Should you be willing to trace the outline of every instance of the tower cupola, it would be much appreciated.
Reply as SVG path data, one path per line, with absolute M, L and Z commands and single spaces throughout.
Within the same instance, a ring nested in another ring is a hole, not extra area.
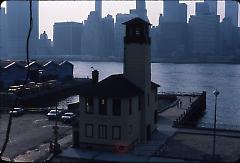
M 122 24 L 126 25 L 126 36 L 124 38 L 124 43 L 127 44 L 135 43 L 146 44 L 150 44 L 151 42 L 151 40 L 149 36 L 149 27 L 151 24 L 139 18 L 135 18 L 131 20 Z

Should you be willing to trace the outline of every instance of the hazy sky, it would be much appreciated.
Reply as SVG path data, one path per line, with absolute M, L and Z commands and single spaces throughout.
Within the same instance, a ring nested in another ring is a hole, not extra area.
M 40 25 L 40 34 L 45 30 L 51 39 L 52 38 L 53 26 L 54 22 L 71 21 L 82 22 L 87 19 L 89 12 L 94 10 L 95 5 L 93 0 L 86 1 L 40 1 L 40 19 L 39 17 Z M 114 16 L 118 13 L 129 13 L 129 9 L 135 9 L 135 1 L 117 1 L 111 0 L 113 1 L 107 0 L 109 1 L 103 1 L 103 16 L 110 14 Z M 148 16 L 150 21 L 153 25 L 158 25 L 158 19 L 161 12 L 162 14 L 162 8 L 163 4 L 162 0 L 157 0 L 153 1 L 147 1 L 146 3 L 148 12 Z M 196 1 L 180 1 L 187 3 L 188 7 L 188 17 L 194 13 L 195 9 L 195 5 L 194 5 Z M 218 11 L 222 18 L 224 13 L 223 4 L 224 2 L 220 1 L 218 7 Z M 3 3 L 3 8 L 5 5 Z

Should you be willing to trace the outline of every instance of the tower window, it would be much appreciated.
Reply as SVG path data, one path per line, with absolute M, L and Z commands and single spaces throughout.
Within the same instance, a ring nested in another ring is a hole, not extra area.
M 88 137 L 93 137 L 93 124 L 85 124 L 85 136 Z
M 142 35 L 141 34 L 141 29 L 140 28 L 136 28 L 136 34 L 135 32 L 136 36 Z

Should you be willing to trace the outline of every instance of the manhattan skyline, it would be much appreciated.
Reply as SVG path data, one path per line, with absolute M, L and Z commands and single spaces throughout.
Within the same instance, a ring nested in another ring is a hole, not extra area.
M 67 1 L 69 2 L 63 1 L 40 1 L 39 6 L 39 31 L 41 34 L 44 30 L 52 40 L 53 36 L 53 24 L 56 22 L 69 22 L 73 21 L 78 22 L 82 22 L 87 19 L 88 14 L 95 9 L 95 1 Z M 104 17 L 109 14 L 114 16 L 114 20 L 117 13 L 129 13 L 129 10 L 135 8 L 135 1 L 103 1 L 102 8 L 102 16 Z M 158 25 L 159 20 L 159 16 L 163 11 L 163 1 L 146 1 L 147 14 L 150 22 L 154 26 Z M 203 2 L 201 1 L 196 1 L 192 2 L 186 1 L 179 1 L 182 3 L 186 3 L 188 6 L 188 18 L 195 13 L 195 2 Z M 220 14 L 220 20 L 224 17 L 224 1 L 218 1 L 218 14 Z M 6 7 L 5 1 L 2 5 L 2 7 Z

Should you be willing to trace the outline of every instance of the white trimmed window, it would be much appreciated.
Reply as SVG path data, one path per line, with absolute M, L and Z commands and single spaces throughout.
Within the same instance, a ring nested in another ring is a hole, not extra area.
M 93 114 L 93 98 L 87 97 L 85 99 L 85 112 L 89 114 Z
M 85 124 L 85 136 L 88 137 L 93 137 L 93 124 Z
M 99 138 L 106 139 L 107 139 L 107 125 L 100 125 L 98 126 Z

